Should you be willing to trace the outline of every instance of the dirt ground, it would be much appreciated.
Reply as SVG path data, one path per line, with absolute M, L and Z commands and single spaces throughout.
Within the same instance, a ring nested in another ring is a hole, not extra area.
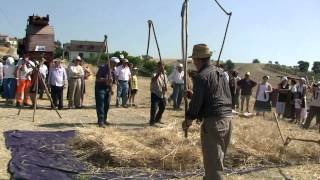
M 60 111 L 63 118 L 61 120 L 53 110 L 48 109 L 49 105 L 48 100 L 40 100 L 39 103 L 40 107 L 36 112 L 36 121 L 32 123 L 32 115 L 33 111 L 30 109 L 23 109 L 20 116 L 17 115 L 18 110 L 16 108 L 4 106 L 3 99 L 0 99 L 0 130 L 1 134 L 6 131 L 11 130 L 48 131 L 62 131 L 72 129 L 84 128 L 92 126 L 96 126 L 96 114 L 94 106 L 94 80 L 88 80 L 87 85 L 87 94 L 84 102 L 85 108 L 81 109 L 64 110 Z M 117 108 L 114 106 L 115 102 L 114 98 L 112 99 L 109 120 L 114 126 L 121 128 L 142 128 L 148 125 L 150 101 L 149 84 L 149 78 L 145 78 L 139 77 L 139 90 L 137 100 L 138 107 L 126 109 L 122 108 Z M 320 165 L 307 165 L 295 167 L 283 168 L 282 172 L 295 179 L 320 179 Z M 225 179 L 285 179 L 278 169 L 271 169 L 241 176 L 237 175 L 227 175 Z M 6 149 L 4 135 L 0 135 L 0 179 L 9 179 L 9 175 L 7 172 L 7 165 L 11 157 L 10 152 Z M 163 118 L 165 123 L 174 120 L 183 120 L 183 112 L 173 111 L 171 106 L 168 106 Z M 65 106 L 68 105 L 66 99 L 64 102 Z M 193 179 L 202 179 L 200 178 L 190 178 Z

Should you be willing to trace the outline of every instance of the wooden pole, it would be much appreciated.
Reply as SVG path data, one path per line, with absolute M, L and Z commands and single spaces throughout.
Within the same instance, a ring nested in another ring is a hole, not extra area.
M 99 54 L 97 62 L 97 66 L 101 65 L 100 64 L 101 57 L 103 52 L 103 48 L 102 48 Z M 104 35 L 104 46 L 106 46 L 107 39 L 107 35 Z M 108 59 L 109 61 L 109 58 Z
M 188 47 L 188 0 L 185 0 L 182 8 L 181 17 L 182 18 L 181 25 L 181 32 L 182 54 L 182 58 L 184 65 L 184 89 L 185 93 L 188 89 L 188 85 L 187 84 L 188 80 L 187 75 L 188 77 L 187 69 L 187 65 Z M 188 100 L 187 97 L 187 96 L 184 96 L 185 106 L 185 123 L 187 120 Z M 186 129 L 185 128 L 184 133 L 185 138 L 189 137 L 188 136 L 188 130 Z
M 45 92 L 52 106 L 56 112 L 60 119 L 61 117 L 62 119 L 62 117 L 58 111 L 56 106 L 55 106 L 51 97 L 48 89 L 45 83 L 45 82 L 41 76 L 40 78 L 41 82 L 44 86 L 45 90 Z
M 284 145 L 286 144 L 286 140 L 285 139 L 280 128 L 280 127 L 279 123 L 278 118 L 275 112 L 273 113 L 275 118 L 275 119 L 279 133 Z
M 39 79 L 40 73 L 39 68 L 37 73 L 36 80 L 35 84 L 36 82 L 35 86 L 36 84 L 36 90 L 35 95 L 34 99 L 35 97 L 34 101 L 33 114 L 33 122 L 35 122 L 35 117 L 37 106 L 37 99 L 39 84 Z

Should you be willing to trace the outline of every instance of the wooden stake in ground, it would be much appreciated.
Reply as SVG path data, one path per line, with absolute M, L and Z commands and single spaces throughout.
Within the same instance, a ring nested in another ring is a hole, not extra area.
M 184 65 L 184 90 L 185 92 L 188 90 L 187 81 L 188 83 L 187 74 L 188 76 L 187 69 L 187 65 L 188 47 L 188 0 L 185 0 L 182 8 L 181 15 L 182 20 L 181 23 L 181 28 L 182 26 L 181 33 L 182 54 L 182 58 Z M 188 101 L 187 96 L 184 97 L 185 105 L 185 123 L 187 120 L 187 115 L 188 105 Z M 188 136 L 188 129 L 184 129 L 184 135 L 186 139 Z
M 39 84 L 39 78 L 40 72 L 37 72 L 36 80 L 35 84 L 36 82 L 36 90 L 35 95 L 34 99 L 35 97 L 34 101 L 33 114 L 33 122 L 35 122 L 35 115 L 37 107 L 37 99 Z
M 58 111 L 55 105 L 54 104 L 49 92 L 49 91 L 45 82 L 40 74 L 39 69 L 37 67 L 31 66 L 34 72 L 35 70 L 37 73 L 36 90 L 35 100 L 34 104 L 33 113 L 33 122 L 35 122 L 35 117 L 37 106 L 37 99 L 38 87 L 39 89 L 38 85 L 39 81 L 38 83 L 39 78 L 40 80 L 43 85 L 45 89 L 45 92 L 51 104 L 51 105 L 54 109 L 59 117 L 59 118 L 63 118 L 62 117 Z M 21 113 L 22 107 L 20 107 L 18 113 L 19 116 Z
M 280 126 L 278 120 L 277 114 L 275 112 L 273 113 L 275 118 L 275 119 L 279 133 L 284 145 L 286 144 L 286 140 L 285 139 L 280 128 Z

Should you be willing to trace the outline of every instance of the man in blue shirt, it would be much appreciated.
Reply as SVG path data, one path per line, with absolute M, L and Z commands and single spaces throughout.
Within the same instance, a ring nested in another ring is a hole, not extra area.
M 112 78 L 110 70 L 108 63 L 104 64 L 105 65 L 100 66 L 96 75 L 95 89 L 96 109 L 99 127 L 105 127 L 105 125 L 110 125 L 107 121 L 107 116 L 109 108 L 111 96 L 112 88 Z

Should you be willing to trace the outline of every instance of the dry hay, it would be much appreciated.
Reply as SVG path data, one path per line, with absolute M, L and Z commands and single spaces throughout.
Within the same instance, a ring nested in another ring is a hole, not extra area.
M 145 167 L 158 169 L 173 170 L 199 169 L 202 163 L 200 158 L 201 152 L 199 141 L 195 131 L 197 131 L 194 127 L 190 131 L 196 135 L 194 136 L 190 136 L 189 139 L 185 139 L 178 122 L 173 122 L 173 123 L 163 128 L 146 128 L 138 130 L 121 130 L 114 127 L 109 127 L 105 129 L 89 128 L 91 129 L 81 129 L 73 143 L 75 148 L 81 152 L 80 157 L 85 158 L 96 166 L 100 167 L 104 167 L 108 165 L 120 167 Z
M 80 157 L 99 167 L 113 166 L 122 167 L 145 167 L 157 169 L 174 170 L 194 170 L 202 167 L 201 149 L 199 135 L 199 126 L 194 126 L 189 134 L 191 135 L 187 141 L 184 137 L 179 122 L 174 122 L 162 128 L 146 128 L 138 130 L 121 130 L 114 127 L 109 127 L 105 129 L 92 128 L 88 129 L 80 129 L 78 135 L 73 144 Z M 320 159 L 320 146 L 312 143 L 292 142 L 288 147 L 284 148 L 280 138 L 274 121 L 263 120 L 257 117 L 252 119 L 244 119 L 240 118 L 234 120 L 234 128 L 233 135 L 226 161 L 226 166 L 230 168 L 244 168 L 277 164 L 301 164 L 311 162 L 319 163 Z M 309 139 L 319 139 L 319 134 L 315 131 L 306 131 L 288 123 L 280 122 L 284 134 L 293 137 Z

